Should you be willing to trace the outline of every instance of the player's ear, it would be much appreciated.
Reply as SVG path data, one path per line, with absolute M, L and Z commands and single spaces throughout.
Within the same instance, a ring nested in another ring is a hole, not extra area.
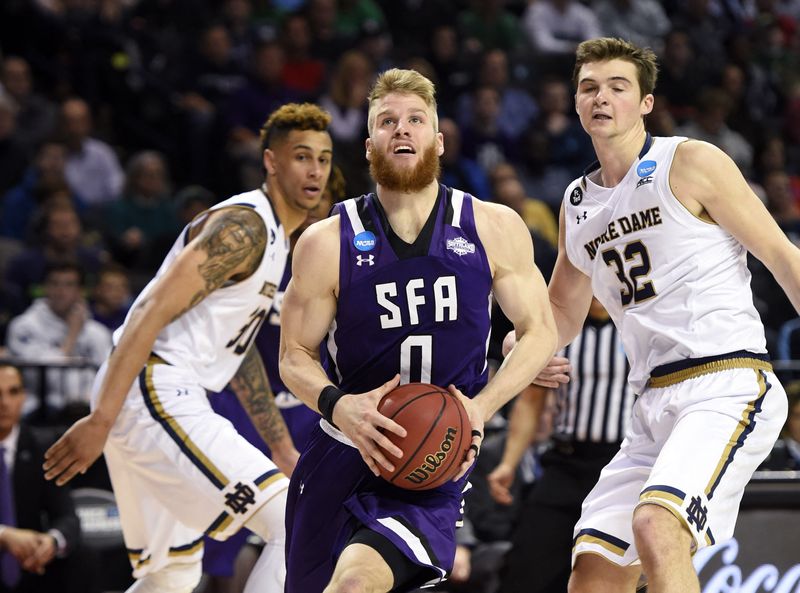
M 263 153 L 263 157 L 262 159 L 264 167 L 267 172 L 268 176 L 274 176 L 276 172 L 275 154 L 273 150 L 269 149 L 265 149 Z
M 653 109 L 654 103 L 654 96 L 651 94 L 647 94 L 643 99 L 641 105 L 641 114 L 644 115 L 650 114 Z
M 442 156 L 444 151 L 444 137 L 442 133 L 437 131 L 436 135 L 437 139 L 437 152 L 438 156 Z
M 368 162 L 371 158 L 372 146 L 371 138 L 368 137 L 365 141 L 365 155 Z

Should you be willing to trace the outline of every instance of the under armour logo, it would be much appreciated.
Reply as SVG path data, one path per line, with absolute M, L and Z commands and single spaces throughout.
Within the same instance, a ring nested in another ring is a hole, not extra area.
M 304 487 L 305 487 L 304 482 L 301 482 L 299 488 L 299 494 L 303 495 Z
M 177 388 L 177 396 L 183 396 L 188 395 L 188 388 Z
M 367 263 L 370 267 L 374 265 L 374 255 L 369 255 L 365 257 L 359 254 L 358 256 L 357 254 L 357 266 L 361 267 L 363 263 Z
M 233 492 L 227 493 L 224 495 L 226 500 L 225 505 L 229 507 L 234 513 L 241 514 L 246 513 L 249 505 L 255 504 L 255 493 L 251 487 L 238 481 Z
M 692 497 L 689 505 L 686 510 L 687 516 L 687 522 L 690 524 L 696 524 L 698 531 L 703 531 L 707 522 L 707 507 L 702 505 L 702 499 L 698 496 Z
M 587 213 L 585 210 L 582 215 L 577 215 L 576 218 L 577 224 L 580 224 L 581 220 L 586 220 L 587 218 Z

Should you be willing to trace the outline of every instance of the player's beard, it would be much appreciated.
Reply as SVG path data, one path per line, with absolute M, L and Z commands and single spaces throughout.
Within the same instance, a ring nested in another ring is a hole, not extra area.
M 373 152 L 370 162 L 370 174 L 377 184 L 389 190 L 408 193 L 421 191 L 440 176 L 440 158 L 437 152 L 437 142 L 432 142 L 423 152 L 421 160 L 412 169 L 396 167 L 387 156 L 377 151 Z

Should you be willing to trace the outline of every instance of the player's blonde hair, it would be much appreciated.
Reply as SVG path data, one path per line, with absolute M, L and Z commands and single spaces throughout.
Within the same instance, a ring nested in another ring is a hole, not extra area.
M 331 117 L 329 113 L 313 103 L 288 103 L 273 111 L 263 125 L 260 131 L 261 148 L 262 152 L 282 140 L 293 130 L 304 131 L 308 130 L 319 131 L 327 131 L 331 121 Z
M 573 84 L 577 89 L 580 68 L 587 63 L 603 62 L 618 59 L 624 60 L 633 64 L 636 68 L 641 97 L 651 94 L 655 88 L 658 72 L 657 59 L 655 53 L 649 48 L 641 48 L 622 39 L 605 37 L 585 41 L 579 44 L 576 53 L 576 59 L 573 74 Z
M 398 69 L 394 68 L 386 71 L 379 75 L 368 95 L 369 104 L 368 119 L 368 127 L 370 134 L 375 123 L 377 103 L 390 93 L 411 94 L 420 97 L 430 109 L 433 123 L 434 131 L 438 132 L 438 118 L 434 84 L 427 78 L 415 70 Z

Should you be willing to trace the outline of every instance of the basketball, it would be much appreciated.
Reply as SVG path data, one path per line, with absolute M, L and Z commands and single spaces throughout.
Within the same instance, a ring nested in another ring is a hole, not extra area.
M 445 389 L 434 385 L 419 383 L 412 383 L 397 387 L 382 398 L 378 406 L 379 411 L 405 428 L 408 434 L 403 438 L 389 432 L 385 433 L 392 442 L 403 451 L 404 457 L 400 460 L 383 450 L 387 458 L 396 467 L 393 473 L 379 465 L 381 476 L 393 485 L 409 490 L 425 490 L 435 488 L 452 479 L 456 474 L 469 449 L 471 441 L 471 425 L 465 409 L 459 400 Z

